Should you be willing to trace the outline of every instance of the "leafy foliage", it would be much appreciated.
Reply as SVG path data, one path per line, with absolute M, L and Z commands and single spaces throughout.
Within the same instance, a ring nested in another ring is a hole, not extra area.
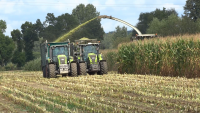
M 37 58 L 28 62 L 26 62 L 26 63 L 23 67 L 24 70 L 29 71 L 40 71 L 41 69 L 41 58 Z
M 76 32 L 76 34 L 74 34 L 74 39 L 72 40 L 77 39 L 79 39 L 83 37 L 94 38 L 98 40 L 102 40 L 103 39 L 104 31 L 102 27 L 101 26 L 100 20 L 99 19 L 95 19 L 97 20 L 94 20 L 89 23 Z M 72 14 L 78 21 L 79 25 L 84 23 L 85 22 L 97 17 L 98 16 L 101 14 L 95 10 L 97 9 L 91 4 L 89 4 L 85 6 L 84 4 L 81 4 L 79 5 L 74 9 L 73 8 Z
M 13 55 L 13 57 L 11 61 L 13 62 L 11 63 L 17 64 L 17 67 L 21 67 L 24 66 L 26 58 L 25 53 L 23 52 L 15 51 Z
M 200 19 L 196 19 L 198 20 L 195 22 L 188 18 L 187 17 L 181 18 L 173 14 L 171 15 L 167 18 L 160 21 L 158 18 L 154 18 L 152 22 L 149 24 L 149 28 L 147 29 L 147 33 L 157 33 L 161 36 L 172 36 L 177 35 L 190 34 L 199 33 L 200 29 L 199 24 L 200 26 Z
M 38 39 L 37 33 L 35 29 L 35 26 L 30 22 L 24 22 L 26 23 L 22 24 L 21 29 L 23 30 L 21 30 L 23 34 L 23 39 L 25 43 L 25 45 L 24 49 L 26 57 L 26 61 L 29 61 L 34 59 L 32 50 L 33 50 L 34 45 L 34 41 L 37 41 Z
M 57 17 L 55 17 L 53 13 L 48 13 L 46 17 L 46 21 L 44 23 L 44 29 L 45 30 L 41 31 L 40 36 L 44 38 L 44 40 L 49 40 L 47 41 L 52 42 L 56 40 L 57 38 L 70 31 L 70 30 L 78 25 L 78 21 L 71 15 L 67 13 L 61 15 Z
M 117 26 L 115 31 L 111 33 L 109 33 L 105 35 L 104 36 L 104 40 L 102 42 L 102 49 L 112 49 L 117 48 L 117 47 L 120 43 L 129 42 L 130 42 L 130 38 L 132 34 L 129 34 L 128 36 L 127 32 L 127 28 L 125 26 L 121 27 Z
M 22 52 L 23 46 L 24 45 L 23 42 L 22 34 L 21 34 L 20 30 L 16 29 L 17 30 L 13 30 L 11 33 L 11 34 L 13 41 L 15 41 L 17 44 L 17 51 Z
M 4 66 L 6 62 L 7 64 L 8 62 L 12 56 L 12 52 L 13 52 L 15 45 L 14 47 L 14 43 L 12 39 L 7 36 L 6 36 L 2 33 L 0 31 L 0 65 Z
M 7 27 L 6 24 L 6 22 L 2 20 L 0 20 L 0 32 L 3 33 L 4 33 Z
M 5 66 L 5 70 L 8 70 L 6 71 L 11 70 L 16 70 L 17 68 L 18 67 L 14 64 L 10 62 Z
M 184 12 L 185 15 L 183 15 L 189 18 L 194 21 L 196 21 L 200 16 L 200 7 L 199 9 L 200 5 L 200 1 L 198 0 L 187 0 L 185 5 L 184 8 L 185 11 Z
M 161 9 L 163 10 L 157 9 L 155 11 L 144 13 L 140 13 L 139 19 L 138 19 L 139 21 L 136 26 L 141 32 L 141 33 L 146 34 L 147 32 L 148 27 L 149 29 L 149 23 L 154 19 L 152 18 L 156 18 L 160 21 L 163 19 L 165 19 L 172 14 L 176 15 L 177 17 L 178 13 L 173 9 L 166 10 L 166 8 Z M 134 30 L 133 33 L 134 37 L 136 34 L 136 33 Z

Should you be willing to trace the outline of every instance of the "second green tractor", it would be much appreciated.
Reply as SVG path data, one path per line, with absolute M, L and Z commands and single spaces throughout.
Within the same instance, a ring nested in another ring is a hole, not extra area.
M 99 50 L 100 42 L 95 39 L 82 38 L 79 40 L 75 40 L 75 44 L 74 45 L 76 53 L 75 51 L 75 53 L 77 60 L 77 64 L 78 74 L 81 75 L 86 75 L 87 72 L 90 75 L 94 75 L 96 72 L 99 75 L 107 74 L 108 70 L 107 63 L 105 59 L 104 61 L 102 54 L 100 54 Z

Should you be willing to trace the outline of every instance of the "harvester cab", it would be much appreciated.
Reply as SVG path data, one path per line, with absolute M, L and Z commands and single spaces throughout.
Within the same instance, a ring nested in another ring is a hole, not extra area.
M 52 43 L 46 41 L 42 44 L 40 44 L 41 58 L 41 65 L 43 73 L 43 77 L 48 78 L 54 78 L 58 75 L 56 74 L 61 74 L 63 76 L 69 75 L 73 76 L 77 76 L 77 66 L 76 61 L 74 61 L 72 56 L 70 56 L 70 42 L 66 42 Z
M 86 66 L 87 72 L 88 74 L 92 75 L 96 73 L 100 75 L 107 74 L 108 69 L 107 68 L 107 64 L 106 60 L 103 60 L 102 54 L 99 53 L 99 50 L 100 42 L 95 39 L 94 39 L 83 38 L 79 40 L 75 40 L 76 47 L 77 47 L 79 52 L 77 53 L 79 53 L 78 60 L 79 58 L 78 62 L 84 62 Z

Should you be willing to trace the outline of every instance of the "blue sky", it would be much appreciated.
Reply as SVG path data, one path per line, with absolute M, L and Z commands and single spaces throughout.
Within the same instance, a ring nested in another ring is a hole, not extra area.
M 42 22 L 45 21 L 45 16 L 46 18 L 47 13 L 53 13 L 56 17 L 62 14 L 67 13 L 71 14 L 73 9 L 78 5 L 82 3 L 86 5 L 90 3 L 91 4 L 93 4 L 96 8 L 99 13 L 100 11 L 100 15 L 106 15 L 115 17 L 123 20 L 133 25 L 137 24 L 140 13 L 150 12 L 155 10 L 157 8 L 161 9 L 164 7 L 168 9 L 174 8 L 178 13 L 180 17 L 183 14 L 184 10 L 183 8 L 186 2 L 186 0 L 0 0 L 0 20 L 5 20 L 7 24 L 6 35 L 10 36 L 10 32 L 14 29 L 20 29 L 21 25 L 27 21 L 34 23 L 35 23 L 37 19 L 40 19 Z M 125 26 L 125 25 L 116 21 L 107 19 L 102 19 L 101 23 L 103 28 L 106 33 L 110 31 L 114 31 L 116 26 Z M 131 30 L 131 28 L 127 26 L 128 30 Z

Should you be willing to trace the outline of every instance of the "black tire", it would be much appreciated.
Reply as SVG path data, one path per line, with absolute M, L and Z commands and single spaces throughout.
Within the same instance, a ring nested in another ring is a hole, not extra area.
M 86 66 L 86 64 L 84 63 L 79 63 L 79 68 L 80 68 L 79 70 L 79 74 L 82 75 L 87 75 Z
M 43 69 L 43 77 L 46 78 L 46 66 L 44 66 Z
M 49 68 L 47 64 L 45 67 L 46 72 L 45 70 L 46 74 L 46 78 L 49 78 Z
M 53 64 L 49 64 L 49 77 L 52 78 L 56 78 L 55 67 L 55 65 Z
M 100 63 L 100 71 L 96 74 L 100 75 L 107 74 L 108 73 L 107 62 L 105 61 L 101 62 Z
M 71 63 L 71 68 L 70 66 L 71 72 L 71 76 L 75 77 L 76 75 L 77 77 L 77 64 L 75 63 Z

